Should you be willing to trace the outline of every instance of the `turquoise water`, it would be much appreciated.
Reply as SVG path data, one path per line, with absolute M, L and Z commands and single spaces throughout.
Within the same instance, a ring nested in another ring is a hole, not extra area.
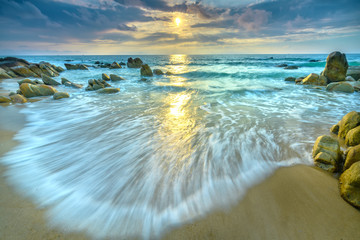
M 121 89 L 119 94 L 105 95 L 59 86 L 57 90 L 69 92 L 72 98 L 55 101 L 49 98 L 27 105 L 22 111 L 26 116 L 27 124 L 15 137 L 21 143 L 1 160 L 8 166 L 7 178 L 21 191 L 28 196 L 40 207 L 47 207 L 48 220 L 53 224 L 71 231 L 83 230 L 95 238 L 111 238 L 118 239 L 122 237 L 158 238 L 171 228 L 197 219 L 216 209 L 231 207 L 243 197 L 249 187 L 265 179 L 278 167 L 299 164 L 312 164 L 311 151 L 315 139 L 320 135 L 327 134 L 331 126 L 339 121 L 343 115 L 354 110 L 360 111 L 360 93 L 349 94 L 326 92 L 323 88 L 317 89 L 310 86 L 301 86 L 283 81 L 286 76 L 298 77 L 321 72 L 325 65 L 326 55 L 230 55 L 198 56 L 172 55 L 168 56 L 139 56 L 153 69 L 157 68 L 174 73 L 173 75 L 155 76 L 144 82 L 140 80 L 139 69 L 111 69 L 92 68 L 88 71 L 75 70 L 63 72 L 56 80 L 65 77 L 71 81 L 86 85 L 89 79 L 100 78 L 102 73 L 121 75 L 127 80 L 110 84 Z M 62 66 L 68 58 L 74 63 L 92 64 L 96 61 L 107 62 L 125 62 L 129 56 L 21 56 L 31 62 L 47 61 Z M 1 88 L 16 90 L 18 86 L 14 79 L 1 82 Z M 360 65 L 360 55 L 346 55 L 350 65 Z M 285 70 L 275 66 L 282 63 L 301 66 L 296 70 Z M 311 58 L 321 62 L 310 63 Z

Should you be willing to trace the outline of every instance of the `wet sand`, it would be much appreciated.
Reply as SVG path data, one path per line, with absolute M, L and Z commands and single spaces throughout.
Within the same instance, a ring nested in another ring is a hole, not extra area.
M 339 195 L 337 180 L 327 173 L 312 167 L 299 165 L 292 167 L 279 169 L 269 178 L 260 184 L 250 189 L 246 196 L 237 205 L 230 208 L 225 212 L 221 211 L 215 212 L 202 219 L 177 228 L 167 233 L 164 239 L 332 239 L 355 240 L 360 239 L 360 212 L 345 202 Z M 17 239 L 88 239 L 84 233 L 73 234 L 66 234 L 57 229 L 50 228 L 46 223 L 45 210 L 37 209 L 35 205 L 15 192 L 12 187 L 7 184 L 5 177 L 5 167 L 0 164 L 0 239 L 4 240 Z M 14 134 L 24 125 L 24 117 L 18 113 L 18 107 L 0 107 L 0 134 L 1 138 L 0 147 L 0 157 L 17 144 L 13 139 Z

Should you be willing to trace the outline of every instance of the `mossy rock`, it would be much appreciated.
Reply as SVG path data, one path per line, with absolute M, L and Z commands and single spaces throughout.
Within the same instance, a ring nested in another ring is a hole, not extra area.
M 0 96 L 0 103 L 10 103 L 11 102 L 11 98 L 10 100 L 9 98 L 4 96 Z
M 104 88 L 96 91 L 97 93 L 106 94 L 118 93 L 120 90 L 120 88 Z
M 10 96 L 12 103 L 25 103 L 29 101 L 23 96 L 19 94 L 14 94 L 16 95 L 12 95 Z
M 347 134 L 345 138 L 345 144 L 348 146 L 354 146 L 360 144 L 360 126 L 358 126 L 350 130 Z
M 351 167 L 351 165 L 355 163 L 356 162 L 360 161 L 360 143 L 359 145 L 352 147 L 349 148 L 347 152 L 345 161 L 344 166 L 344 170 L 345 170 Z
M 115 74 L 110 74 L 110 80 L 113 81 L 118 81 L 125 80 L 125 79 Z
M 339 131 L 338 136 L 341 138 L 345 138 L 348 132 L 352 129 L 360 125 L 360 112 L 352 111 L 344 116 L 339 123 Z
M 330 130 L 330 132 L 336 134 L 337 135 L 339 131 L 339 124 L 336 124 L 332 126 Z
M 326 65 L 324 71 L 321 73 L 331 82 L 333 82 L 344 81 L 345 79 L 348 67 L 348 63 L 346 57 L 346 55 L 340 52 L 336 51 L 329 54 L 326 61 Z
M 23 96 L 27 98 L 29 98 L 39 96 L 47 96 L 54 95 L 57 91 L 56 89 L 50 86 L 46 85 L 33 85 L 28 83 L 24 83 L 20 85 L 20 91 Z
M 341 161 L 341 155 L 339 142 L 335 139 L 329 136 L 324 135 L 319 137 L 318 137 L 314 145 L 312 155 L 314 159 L 314 163 L 315 165 L 324 169 L 328 171 L 333 172 L 337 171 Z
M 70 96 L 68 93 L 64 92 L 58 92 L 54 94 L 53 97 L 54 100 L 58 100 L 64 98 L 69 98 Z
M 153 73 L 150 67 L 146 64 L 144 65 L 142 65 L 140 71 L 141 76 L 145 76 L 152 77 L 153 75 Z
M 357 208 L 360 208 L 360 163 L 359 161 L 352 164 L 350 168 L 343 172 L 339 179 L 340 191 L 341 197 L 346 201 L 352 205 Z
M 154 69 L 153 72 L 155 75 L 163 75 L 164 74 L 162 70 L 158 69 Z
M 47 85 L 51 85 L 55 86 L 57 85 L 61 85 L 61 84 L 52 78 L 44 74 L 42 76 L 42 81 Z
M 110 78 L 107 74 L 103 73 L 102 74 L 102 79 L 106 81 L 110 81 Z

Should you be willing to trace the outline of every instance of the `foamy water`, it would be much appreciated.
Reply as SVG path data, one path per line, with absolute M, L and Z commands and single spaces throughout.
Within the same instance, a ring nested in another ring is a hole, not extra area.
M 286 76 L 303 76 L 313 72 L 320 73 L 325 65 L 326 55 L 300 56 L 291 55 L 277 56 L 270 60 L 267 56 L 194 56 L 176 55 L 171 56 L 145 56 L 141 58 L 152 67 L 173 72 L 172 76 L 156 76 L 145 82 L 140 81 L 139 69 L 98 69 L 66 71 L 56 78 L 65 77 L 76 83 L 86 84 L 88 79 L 101 77 L 101 73 L 114 73 L 124 77 L 125 81 L 110 84 L 121 89 L 119 94 L 105 95 L 60 86 L 57 90 L 70 92 L 71 98 L 55 101 L 50 98 L 30 104 L 22 111 L 26 116 L 27 124 L 15 137 L 21 143 L 1 160 L 8 168 L 7 174 L 9 181 L 41 207 L 46 207 L 50 223 L 70 231 L 84 231 L 94 238 L 159 238 L 172 227 L 197 219 L 218 208 L 227 208 L 239 201 L 249 187 L 263 180 L 280 166 L 287 166 L 299 163 L 311 164 L 311 147 L 317 136 L 324 134 L 346 113 L 353 110 L 360 111 L 360 94 L 331 93 L 307 86 L 300 86 L 283 81 Z M 30 61 L 48 61 L 61 66 L 65 59 L 75 59 L 74 63 L 83 62 L 126 60 L 127 56 L 46 56 L 42 57 L 24 57 Z M 285 70 L 274 66 L 281 63 L 301 65 L 299 70 Z M 349 55 L 350 64 L 359 65 L 360 55 Z M 16 87 L 11 79 L 2 83 L 2 87 Z M 319 59 L 323 62 L 309 63 L 309 59 Z

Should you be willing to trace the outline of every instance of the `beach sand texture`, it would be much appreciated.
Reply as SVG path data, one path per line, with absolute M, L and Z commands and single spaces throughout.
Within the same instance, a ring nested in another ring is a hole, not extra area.
M 164 239 L 332 239 L 355 240 L 360 239 L 360 212 L 345 202 L 340 196 L 338 189 L 338 180 L 327 173 L 312 167 L 300 165 L 292 167 L 278 169 L 270 178 L 252 188 L 238 204 L 224 212 L 220 211 L 211 213 L 207 217 L 177 228 L 165 234 Z M 0 240 L 21 239 L 87 239 L 86 233 L 65 233 L 61 230 L 51 228 L 47 223 L 44 210 L 39 209 L 32 203 L 15 192 L 13 188 L 6 183 L 6 168 L 1 165 L 0 172 Z M 12 139 L 14 135 L 24 124 L 24 117 L 19 113 L 17 107 L 1 107 L 1 114 L 0 123 L 1 133 L 0 156 L 18 144 Z

